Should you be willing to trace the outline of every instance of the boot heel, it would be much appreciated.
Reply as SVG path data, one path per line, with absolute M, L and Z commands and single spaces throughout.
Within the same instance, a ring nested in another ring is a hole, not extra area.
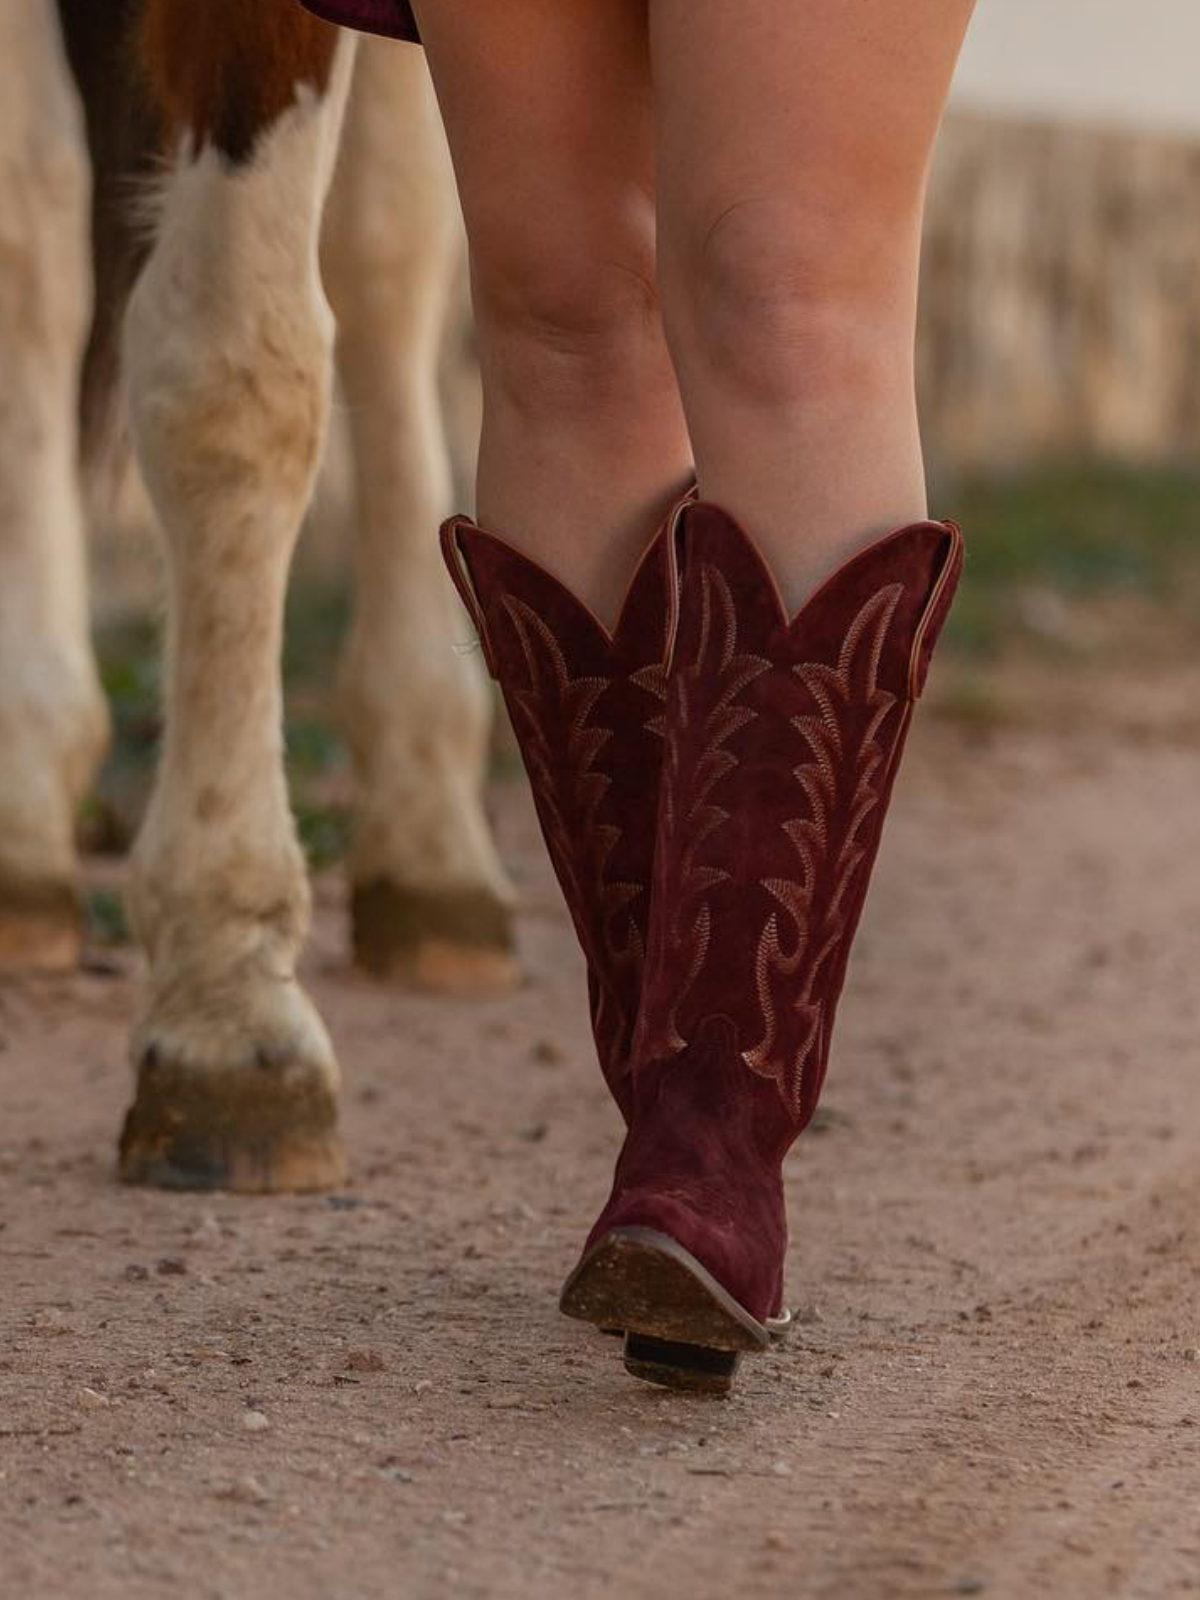
M 643 1381 L 674 1389 L 724 1396 L 729 1394 L 741 1359 L 741 1352 L 716 1349 L 698 1345 L 658 1339 L 648 1335 L 628 1333 L 624 1345 L 624 1366 L 631 1375 Z
M 763 1351 L 770 1344 L 767 1328 L 752 1317 L 694 1257 L 667 1234 L 643 1227 L 619 1227 L 598 1240 L 566 1282 L 559 1305 L 564 1314 L 604 1329 L 625 1329 L 624 1360 L 627 1372 L 646 1381 L 674 1388 L 728 1394 L 741 1351 Z

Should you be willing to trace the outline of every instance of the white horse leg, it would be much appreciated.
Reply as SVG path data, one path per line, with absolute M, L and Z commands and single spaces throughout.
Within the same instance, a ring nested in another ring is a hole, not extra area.
M 78 957 L 80 936 L 74 815 L 104 746 L 108 722 L 89 642 L 84 543 L 77 465 L 77 382 L 88 304 L 85 160 L 77 107 L 71 95 L 52 6 L 0 6 L 0 968 L 70 966 Z
M 294 972 L 309 920 L 309 887 L 288 804 L 283 762 L 279 660 L 287 573 L 324 437 L 334 325 L 319 280 L 317 244 L 323 200 L 332 168 L 352 46 L 289 0 L 207 0 L 163 0 L 148 7 L 146 49 L 151 78 L 179 125 L 178 152 L 162 195 L 156 242 L 130 303 L 125 350 L 134 441 L 165 537 L 169 598 L 166 738 L 154 795 L 134 852 L 131 911 L 150 962 L 149 1003 L 133 1039 L 138 1091 L 122 1136 L 121 1173 L 130 1181 L 250 1190 L 317 1188 L 339 1181 L 343 1162 L 336 1124 L 338 1070 L 326 1031 Z
M 451 508 L 451 473 L 438 390 L 441 346 L 462 243 L 447 154 L 422 54 L 412 49 L 370 40 L 362 46 L 323 241 L 326 280 L 339 324 L 338 356 L 357 466 L 357 605 L 341 675 L 343 716 L 355 763 L 358 793 L 350 866 L 355 953 L 366 968 L 435 988 L 472 989 L 505 986 L 515 977 L 511 927 L 512 893 L 497 858 L 481 801 L 491 722 L 491 699 L 479 664 L 454 647 L 468 632 L 437 552 L 436 525 Z

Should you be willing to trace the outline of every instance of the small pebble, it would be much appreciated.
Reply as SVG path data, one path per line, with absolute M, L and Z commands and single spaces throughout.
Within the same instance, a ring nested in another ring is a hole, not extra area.
M 95 1409 L 107 1408 L 110 1404 L 110 1400 L 100 1392 L 84 1385 L 78 1392 L 76 1398 L 76 1404 L 82 1408 Z
M 251 1475 L 244 1475 L 233 1484 L 216 1491 L 218 1498 L 231 1501 L 244 1502 L 262 1505 L 268 1503 L 270 1498 L 263 1486 Z
M 269 1420 L 263 1412 L 256 1410 L 248 1410 L 242 1415 L 241 1424 L 244 1431 L 255 1433 L 266 1431 L 270 1426 Z
M 193 1248 L 211 1248 L 221 1244 L 223 1237 L 221 1227 L 215 1216 L 210 1213 L 206 1213 L 188 1237 L 188 1245 Z

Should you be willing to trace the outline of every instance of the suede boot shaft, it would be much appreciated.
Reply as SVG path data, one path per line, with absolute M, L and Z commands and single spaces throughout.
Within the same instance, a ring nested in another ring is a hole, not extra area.
M 678 509 L 646 550 L 631 583 L 617 625 L 611 633 L 561 582 L 506 541 L 461 517 L 448 520 L 441 533 L 448 568 L 473 619 L 490 671 L 501 687 L 533 791 L 540 826 L 587 963 L 592 1025 L 602 1071 L 626 1121 L 631 1107 L 630 1052 L 644 969 L 667 684 L 666 663 L 676 615 L 677 580 L 671 532 Z

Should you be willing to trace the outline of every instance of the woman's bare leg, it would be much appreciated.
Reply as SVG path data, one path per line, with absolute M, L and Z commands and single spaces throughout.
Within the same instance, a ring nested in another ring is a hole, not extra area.
M 658 309 L 655 285 L 654 138 L 644 0 L 430 0 L 416 7 L 449 137 L 471 248 L 473 290 L 485 394 L 478 485 L 477 517 L 549 568 L 606 619 L 611 621 L 635 562 L 661 513 L 690 474 L 690 449 Z
M 659 263 L 664 312 L 695 453 L 701 493 L 739 515 L 764 546 L 793 610 L 830 570 L 874 535 L 927 514 L 914 389 L 913 355 L 920 228 L 928 157 L 974 0 L 648 0 L 658 133 Z

